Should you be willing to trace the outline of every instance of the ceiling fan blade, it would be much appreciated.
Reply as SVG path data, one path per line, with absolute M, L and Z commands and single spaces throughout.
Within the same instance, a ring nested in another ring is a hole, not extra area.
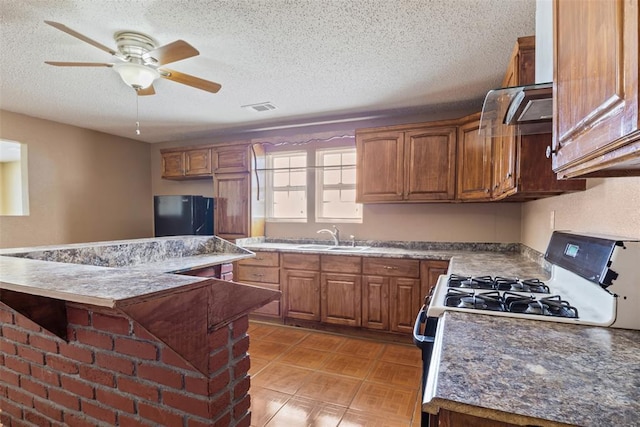
M 159 70 L 161 77 L 169 80 L 196 88 L 213 93 L 217 93 L 221 89 L 221 85 L 217 83 L 206 80 L 193 76 L 175 71 L 167 69 L 161 69 Z
M 60 23 L 45 20 L 44 22 L 49 25 L 62 31 L 83 41 L 92 45 L 112 55 L 116 55 L 116 51 L 90 38 L 79 33 Z
M 111 63 L 104 63 L 82 62 L 69 62 L 49 61 L 45 61 L 45 63 L 50 65 L 57 66 L 81 67 L 111 67 L 114 65 Z
M 159 47 L 143 55 L 144 60 L 155 65 L 160 66 L 195 56 L 199 55 L 199 51 L 188 43 L 182 40 L 178 40 Z
M 153 85 L 148 86 L 150 87 L 137 89 L 136 90 L 138 96 L 142 96 L 155 95 L 156 92 L 155 91 Z

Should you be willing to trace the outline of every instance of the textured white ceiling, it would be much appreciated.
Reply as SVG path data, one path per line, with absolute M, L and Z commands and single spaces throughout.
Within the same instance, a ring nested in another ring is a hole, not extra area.
M 374 112 L 392 113 L 443 104 L 458 105 L 480 104 L 487 91 L 500 84 L 516 37 L 535 34 L 535 0 L 132 0 L 0 0 L 0 108 L 11 111 L 150 142 L 166 141 L 299 121 L 309 121 L 362 116 Z M 111 68 L 63 68 L 44 65 L 44 60 L 112 62 L 112 56 L 43 23 L 44 19 L 59 22 L 114 49 L 113 33 L 124 30 L 135 30 L 152 36 L 161 45 L 183 38 L 201 52 L 199 56 L 171 64 L 167 67 L 223 84 L 219 94 L 213 94 L 162 79 L 155 83 L 156 95 L 138 99 L 142 135 L 135 136 L 136 95 Z M 258 113 L 240 106 L 269 101 L 278 107 L 274 111 Z

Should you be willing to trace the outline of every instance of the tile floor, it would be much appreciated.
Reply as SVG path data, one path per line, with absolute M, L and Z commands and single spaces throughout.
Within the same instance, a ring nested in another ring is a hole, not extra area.
M 400 426 L 420 427 L 420 397 L 421 353 L 415 346 L 370 340 L 285 326 L 262 323 L 252 321 L 249 326 L 251 367 L 251 396 L 252 426 L 258 427 L 339 426 L 344 427 L 371 426 L 390 427 Z

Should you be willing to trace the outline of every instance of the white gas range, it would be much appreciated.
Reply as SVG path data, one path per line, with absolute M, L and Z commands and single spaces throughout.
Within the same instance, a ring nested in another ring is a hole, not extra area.
M 537 320 L 640 330 L 640 240 L 574 234 L 566 232 L 554 232 L 544 257 L 551 265 L 551 280 L 542 281 L 532 278 L 496 277 L 491 275 L 470 277 L 453 275 L 440 277 L 431 297 L 425 317 L 436 318 L 446 311 L 460 311 Z

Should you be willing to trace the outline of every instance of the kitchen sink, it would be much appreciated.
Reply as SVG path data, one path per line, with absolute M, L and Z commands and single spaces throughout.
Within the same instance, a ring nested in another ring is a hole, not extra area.
M 358 252 L 363 251 L 370 248 L 369 246 L 335 246 L 331 245 L 311 244 L 296 245 L 296 249 L 302 250 L 315 251 L 345 252 Z
M 328 245 L 312 244 L 305 244 L 297 246 L 296 245 L 296 249 L 314 251 L 324 251 L 329 249 L 333 247 L 333 246 Z
M 345 252 L 358 252 L 366 250 L 370 248 L 369 246 L 332 246 L 327 249 L 328 251 Z

